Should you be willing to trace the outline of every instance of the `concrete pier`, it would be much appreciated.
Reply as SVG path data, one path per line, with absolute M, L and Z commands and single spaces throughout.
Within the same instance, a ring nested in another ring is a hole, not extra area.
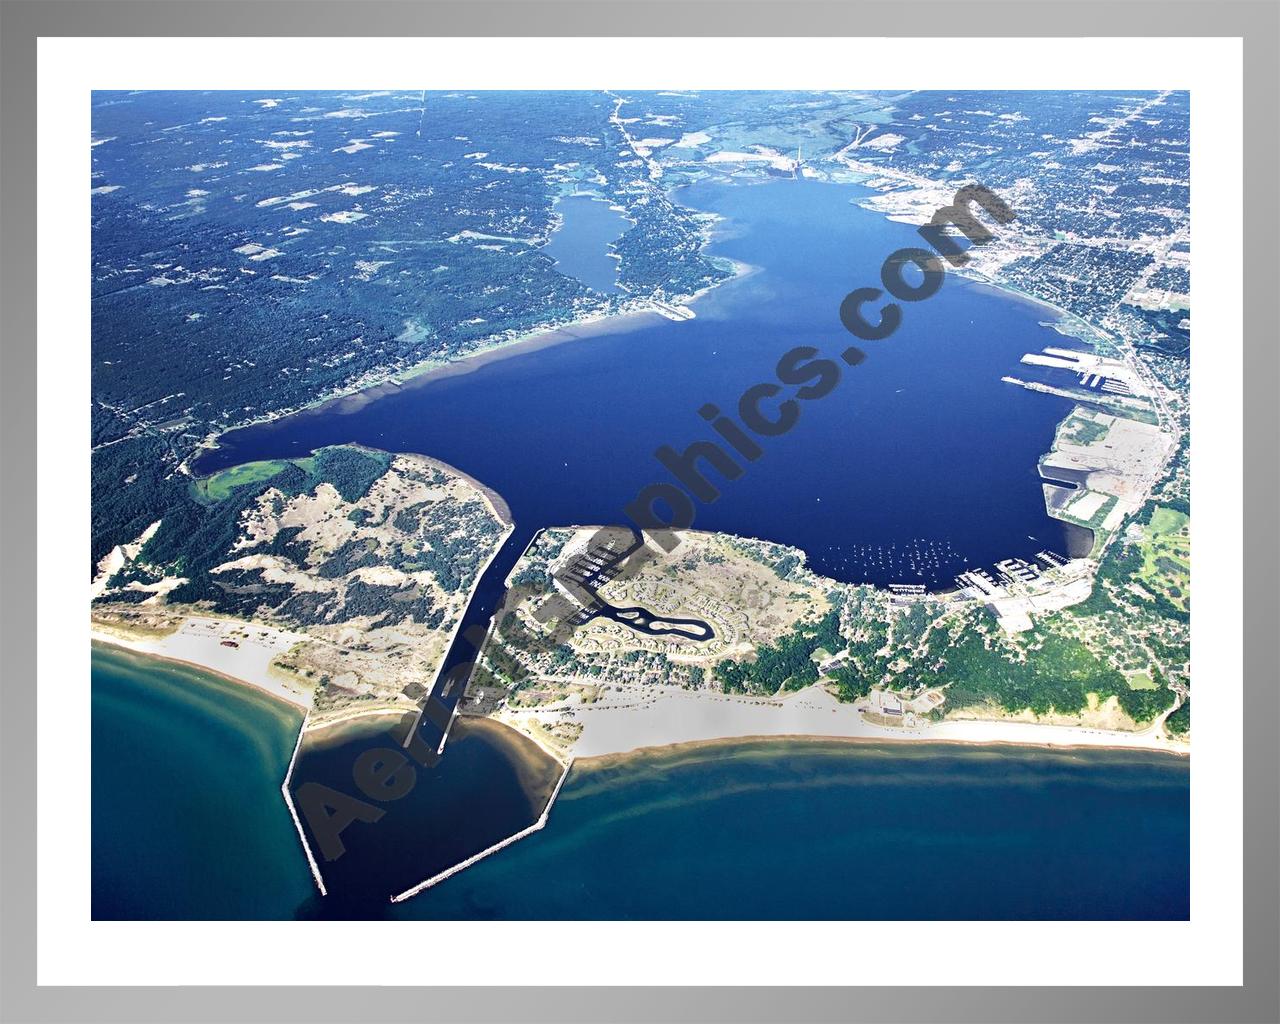
M 294 750 L 281 786 L 282 794 L 297 831 L 315 883 L 321 895 L 327 895 L 327 891 L 317 862 L 309 844 L 294 804 L 290 790 L 292 776 L 309 717 L 309 712 L 300 727 Z

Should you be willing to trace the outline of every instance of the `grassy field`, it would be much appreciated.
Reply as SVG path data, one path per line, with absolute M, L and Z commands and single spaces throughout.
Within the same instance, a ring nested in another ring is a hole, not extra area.
M 1097 413 L 1078 406 L 1059 427 L 1058 440 L 1062 442 L 1085 446 L 1092 445 L 1104 439 L 1110 430 L 1110 421 L 1097 422 Z
M 1104 522 L 1119 500 L 1113 495 L 1083 490 L 1077 492 L 1070 502 L 1065 508 L 1057 510 L 1056 514 L 1058 518 L 1095 530 L 1100 530 Z M 1083 517 L 1076 509 L 1090 506 L 1088 518 Z M 1088 506 L 1081 505 L 1084 499 L 1089 499 Z
M 1131 690 L 1153 690 L 1157 688 L 1157 684 L 1148 672 L 1140 672 L 1127 676 L 1128 685 Z
M 1189 517 L 1182 513 L 1165 507 L 1158 507 L 1146 529 L 1142 546 L 1143 564 L 1137 576 L 1142 585 L 1153 592 L 1162 594 L 1177 607 L 1189 611 L 1190 552 Z
M 246 463 L 215 473 L 208 477 L 194 481 L 192 485 L 193 492 L 197 499 L 207 503 L 220 502 L 231 496 L 234 488 L 271 479 L 292 463 L 310 473 L 314 462 L 313 457 L 294 460 L 270 460 Z

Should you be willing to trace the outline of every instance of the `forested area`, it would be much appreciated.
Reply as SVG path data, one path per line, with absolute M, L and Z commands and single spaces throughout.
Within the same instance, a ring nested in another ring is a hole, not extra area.
M 164 570 L 168 574 L 188 579 L 168 596 L 174 602 L 219 601 L 226 592 L 211 581 L 209 571 L 225 561 L 238 534 L 240 519 L 245 510 L 255 506 L 263 493 L 273 488 L 288 496 L 313 492 L 323 481 L 331 484 L 347 502 L 359 500 L 390 465 L 389 454 L 347 447 L 321 449 L 310 458 L 281 462 L 277 473 L 231 489 L 229 496 L 217 501 L 202 499 L 196 486 L 188 481 L 169 480 L 154 489 L 155 501 L 134 536 L 158 519 L 161 525 L 140 553 L 138 561 Z M 288 531 L 281 531 L 268 546 L 283 554 L 291 538 Z
M 1074 714 L 1087 706 L 1089 693 L 1096 694 L 1100 704 L 1115 695 L 1121 708 L 1136 721 L 1147 721 L 1173 704 L 1174 695 L 1162 685 L 1150 690 L 1131 690 L 1124 675 L 1077 640 L 1038 627 L 1027 637 L 1025 657 L 996 644 L 988 644 L 986 635 L 993 626 L 977 621 L 986 612 L 974 610 L 954 641 L 949 634 L 939 634 L 930 646 L 930 658 L 913 668 L 913 680 L 928 685 L 950 684 L 947 690 L 948 705 L 954 707 L 991 702 L 1012 713 L 1027 708 L 1038 714 L 1057 713 Z M 942 665 L 933 670 L 928 663 L 936 656 Z
M 648 178 L 611 118 L 615 100 L 601 91 L 527 94 L 319 93 L 261 102 L 241 93 L 101 93 L 94 98 L 93 121 L 93 561 L 137 536 L 170 505 L 186 483 L 172 475 L 206 436 L 431 362 L 453 362 L 496 340 L 617 308 L 629 300 L 690 294 L 727 273 L 701 253 L 700 225 Z M 636 225 L 616 246 L 624 292 L 604 295 L 561 271 L 543 248 L 557 223 L 557 197 L 586 188 L 623 210 Z M 673 102 L 707 110 L 709 101 L 693 97 Z
M 829 652 L 841 649 L 844 645 L 839 633 L 840 610 L 838 605 L 816 622 L 802 624 L 773 644 L 758 647 L 753 660 L 740 662 L 725 659 L 715 667 L 715 678 L 720 681 L 725 692 L 770 695 L 782 690 L 799 690 L 818 681 L 819 671 L 813 655 L 821 648 Z

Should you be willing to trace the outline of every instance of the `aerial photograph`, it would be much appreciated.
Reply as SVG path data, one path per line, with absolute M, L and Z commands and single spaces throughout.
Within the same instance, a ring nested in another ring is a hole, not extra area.
M 92 911 L 95 920 L 1188 920 L 1190 915 L 1190 93 L 1183 91 L 96 91 L 91 105 L 92 399 L 91 415 Z

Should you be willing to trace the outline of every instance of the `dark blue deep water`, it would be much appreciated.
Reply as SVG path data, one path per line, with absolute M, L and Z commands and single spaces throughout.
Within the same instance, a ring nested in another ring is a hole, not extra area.
M 420 451 L 456 466 L 498 491 L 510 505 L 519 530 L 509 545 L 512 560 L 536 528 L 549 525 L 625 523 L 624 508 L 645 485 L 673 479 L 653 454 L 663 444 L 682 450 L 695 440 L 717 438 L 697 412 L 708 402 L 730 412 L 750 385 L 775 380 L 774 366 L 786 351 L 805 344 L 834 359 L 854 340 L 838 321 L 840 300 L 854 287 L 878 283 L 883 259 L 899 247 L 921 244 L 915 230 L 852 205 L 862 188 L 787 180 L 749 187 L 702 183 L 677 192 L 680 203 L 726 217 L 711 252 L 758 267 L 757 272 L 714 290 L 695 304 L 696 320 L 677 322 L 651 315 L 628 322 L 625 328 L 488 362 L 466 373 L 424 379 L 377 397 L 335 402 L 279 421 L 230 433 L 195 466 L 201 474 L 245 461 L 299 455 L 321 445 L 354 442 L 394 451 Z M 903 326 L 887 341 L 859 343 L 869 354 L 828 396 L 803 403 L 800 420 L 786 436 L 760 440 L 765 454 L 734 481 L 708 476 L 722 494 L 717 503 L 697 505 L 694 526 L 789 543 L 807 551 L 814 569 L 847 581 L 912 582 L 945 588 L 965 568 L 1069 546 L 1063 526 L 1046 516 L 1037 467 L 1070 403 L 1003 383 L 1025 352 L 1071 343 L 1039 322 L 1053 318 L 1048 309 L 951 275 L 937 296 L 904 307 Z

